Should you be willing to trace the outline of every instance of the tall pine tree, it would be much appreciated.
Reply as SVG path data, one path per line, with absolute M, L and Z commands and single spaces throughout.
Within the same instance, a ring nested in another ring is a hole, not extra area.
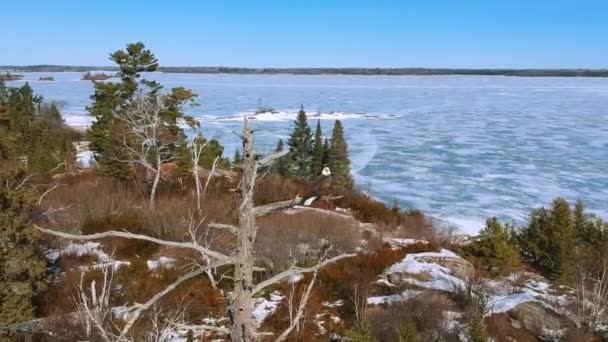
M 325 165 L 323 162 L 323 153 L 324 155 L 323 145 L 322 132 L 320 120 L 318 120 L 314 137 L 314 144 L 313 149 L 311 169 L 312 177 L 316 177 L 320 175 L 322 170 Z
M 332 137 L 329 160 L 329 165 L 332 175 L 332 186 L 338 190 L 348 190 L 353 188 L 353 180 L 350 171 L 350 161 L 348 155 L 348 146 L 345 139 L 343 127 L 340 121 L 336 120 L 332 133 Z
M 94 92 L 91 97 L 92 105 L 88 109 L 93 118 L 93 122 L 87 133 L 90 143 L 89 147 L 94 152 L 94 156 L 101 169 L 120 179 L 126 179 L 129 173 L 130 165 L 118 161 L 122 159 L 127 159 L 120 147 L 123 143 L 121 135 L 121 122 L 115 118 L 114 112 L 123 109 L 141 88 L 147 88 L 148 92 L 152 94 L 158 92 L 160 86 L 155 82 L 140 79 L 143 72 L 152 72 L 157 70 L 158 61 L 151 51 L 146 49 L 144 44 L 140 42 L 128 44 L 125 50 L 119 50 L 111 54 L 109 59 L 120 67 L 118 75 L 122 81 L 117 83 L 109 82 L 94 82 Z
M 115 113 L 127 110 L 129 106 L 137 96 L 145 96 L 150 98 L 160 94 L 162 87 L 158 82 L 141 79 L 142 73 L 155 71 L 158 67 L 158 61 L 152 52 L 146 48 L 142 42 L 127 44 L 125 50 L 119 50 L 109 55 L 111 60 L 119 66 L 118 76 L 121 82 L 94 82 L 94 93 L 91 97 L 92 105 L 88 109 L 94 120 L 88 132 L 89 145 L 94 154 L 96 160 L 102 170 L 119 179 L 126 179 L 129 175 L 133 165 L 123 161 L 129 159 L 124 147 L 129 144 L 138 145 L 142 142 L 125 141 L 125 131 L 133 128 L 126 127 L 124 121 L 117 119 Z M 182 158 L 189 155 L 180 152 L 180 145 L 186 144 L 185 137 L 179 123 L 183 122 L 192 127 L 198 126 L 196 121 L 182 113 L 182 109 L 185 104 L 193 102 L 196 95 L 189 90 L 182 87 L 171 88 L 170 93 L 162 95 L 162 111 L 163 129 L 170 133 L 174 140 L 178 142 L 173 150 L 163 152 L 179 154 Z M 188 161 L 179 161 L 183 165 L 187 165 Z
M 289 150 L 289 168 L 292 176 L 308 180 L 312 179 L 312 172 L 311 168 L 312 158 L 312 151 L 313 145 L 311 129 L 308 125 L 306 113 L 302 107 L 298 113 L 294 129 L 288 140 Z
M 330 154 L 331 147 L 328 139 L 327 136 L 324 140 L 323 147 L 323 151 L 322 164 L 325 166 L 329 166 Z

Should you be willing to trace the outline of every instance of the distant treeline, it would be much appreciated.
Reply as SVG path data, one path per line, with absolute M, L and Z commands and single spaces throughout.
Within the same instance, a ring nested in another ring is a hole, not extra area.
M 250 68 L 228 67 L 161 67 L 157 70 L 162 72 L 173 73 L 228 74 L 284 74 L 317 75 L 327 74 L 334 75 L 486 75 L 532 77 L 608 77 L 608 69 L 461 69 L 439 68 Z M 75 72 L 98 71 L 117 71 L 116 67 L 84 66 L 33 65 L 31 66 L 0 66 L 0 70 L 19 72 Z

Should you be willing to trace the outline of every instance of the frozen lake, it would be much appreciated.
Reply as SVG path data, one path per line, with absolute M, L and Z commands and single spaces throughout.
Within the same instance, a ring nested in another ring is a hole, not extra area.
M 302 104 L 311 116 L 321 118 L 325 134 L 330 135 L 334 118 L 343 119 L 357 186 L 390 203 L 397 198 L 403 208 L 418 208 L 460 226 L 466 231 L 476 231 L 490 215 L 522 222 L 531 208 L 548 204 L 557 195 L 571 200 L 584 199 L 590 211 L 608 218 L 608 79 L 592 78 L 524 78 L 492 76 L 334 76 L 154 74 L 146 76 L 168 87 L 185 86 L 199 94 L 199 106 L 187 109 L 189 113 L 201 120 L 204 135 L 218 138 L 226 147 L 226 155 L 231 156 L 240 143 L 231 131 L 240 131 L 242 116 L 253 112 L 260 102 L 275 109 L 278 113 L 260 115 L 256 123 L 258 148 L 264 152 L 273 149 L 278 138 L 288 136 L 298 107 Z M 81 126 L 89 123 L 85 108 L 90 102 L 92 83 L 80 80 L 82 73 L 53 73 L 55 82 L 39 82 L 38 78 L 52 73 L 25 73 L 25 80 L 47 100 L 61 104 L 68 124 Z M 317 121 L 309 121 L 313 128 Z M 7 84 L 19 85 L 21 81 Z

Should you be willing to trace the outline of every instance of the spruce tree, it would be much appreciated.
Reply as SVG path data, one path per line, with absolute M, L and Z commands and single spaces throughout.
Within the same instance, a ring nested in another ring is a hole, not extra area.
M 329 165 L 330 155 L 330 151 L 331 149 L 329 141 L 327 137 L 326 137 L 323 144 L 323 152 L 322 163 L 324 166 L 328 166 Z
M 116 178 L 126 179 L 129 173 L 130 165 L 118 161 L 127 158 L 119 147 L 122 145 L 120 123 L 115 117 L 114 112 L 123 109 L 138 91 L 142 87 L 147 89 L 150 94 L 157 93 L 161 87 L 155 82 L 140 79 L 142 72 L 151 72 L 156 70 L 158 66 L 158 61 L 151 51 L 146 49 L 143 43 L 127 44 L 126 50 L 119 50 L 111 54 L 109 59 L 118 65 L 121 82 L 116 83 L 110 82 L 94 82 L 94 92 L 91 97 L 92 105 L 88 109 L 90 114 L 93 118 L 93 122 L 87 133 L 90 143 L 89 147 L 94 152 L 94 156 L 103 171 L 107 172 Z
M 273 164 L 272 168 L 273 172 L 283 176 L 291 176 L 291 173 L 289 169 L 289 159 L 288 161 L 289 156 L 284 156 L 280 158 Z M 281 137 L 278 141 L 274 152 L 276 153 L 285 151 L 284 150 L 284 143 Z
M 509 274 L 520 262 L 518 249 L 513 237 L 512 230 L 507 226 L 503 226 L 495 216 L 487 220 L 485 226 L 480 232 L 478 239 L 473 242 L 471 246 L 475 254 L 481 261 L 485 265 L 489 267 L 491 273 L 498 275 L 502 275 Z
M 561 197 L 554 200 L 552 210 L 553 226 L 555 242 L 555 268 L 552 273 L 552 278 L 563 282 L 569 282 L 574 273 L 576 245 L 576 237 L 574 229 L 574 224 L 571 209 L 567 201 Z
M 420 340 L 417 330 L 416 324 L 414 320 L 410 318 L 406 320 L 401 324 L 397 330 L 398 338 L 398 342 L 419 342 Z
M 369 322 L 367 320 L 363 320 L 360 324 L 350 329 L 347 333 L 347 337 L 353 342 L 374 342 L 378 341 L 372 333 Z
M 487 342 L 488 340 L 485 328 L 483 314 L 477 310 L 471 314 L 469 325 L 469 332 L 468 330 L 469 335 L 468 342 Z
M 237 148 L 235 151 L 233 159 L 233 164 L 237 165 L 242 163 L 243 160 L 241 155 L 240 148 Z
M 320 120 L 318 120 L 314 137 L 314 141 L 312 161 L 311 168 L 312 178 L 320 176 L 322 170 L 325 165 L 323 162 L 323 153 L 324 155 L 323 145 L 322 132 Z
M 98 164 L 102 170 L 119 179 L 127 179 L 134 164 L 124 161 L 129 159 L 124 144 L 142 145 L 137 141 L 125 141 L 125 136 L 138 136 L 124 133 L 129 129 L 122 120 L 117 119 L 115 113 L 126 110 L 137 96 L 153 97 L 161 94 L 162 87 L 158 82 L 146 80 L 141 78 L 142 73 L 155 71 L 158 67 L 158 61 L 152 52 L 144 47 L 144 43 L 133 43 L 127 45 L 125 50 L 118 50 L 110 55 L 110 60 L 117 64 L 119 68 L 118 76 L 121 81 L 116 83 L 110 82 L 94 82 L 94 93 L 91 97 L 92 105 L 88 109 L 94 120 L 87 133 L 91 149 Z M 176 142 L 172 150 L 164 150 L 163 154 L 179 154 L 185 159 L 188 155 L 179 151 L 180 146 L 186 143 L 183 131 L 179 124 L 183 122 L 192 127 L 197 127 L 197 121 L 183 114 L 182 109 L 185 104 L 193 102 L 196 95 L 189 90 L 182 87 L 176 87 L 161 96 L 163 128 L 170 135 L 163 138 L 167 141 L 172 140 Z M 188 161 L 181 161 L 180 164 L 187 165 Z
M 570 206 L 564 198 L 556 198 L 553 202 L 551 210 L 543 208 L 532 210 L 528 225 L 522 229 L 519 239 L 523 259 L 537 267 L 543 274 L 551 279 L 566 282 L 570 281 L 573 274 L 577 245 L 576 240 L 575 223 Z
M 296 121 L 294 123 L 294 129 L 288 140 L 289 150 L 289 168 L 292 176 L 308 180 L 312 179 L 311 167 L 312 159 L 312 149 L 313 145 L 311 129 L 308 125 L 305 110 L 304 112 L 303 106 L 298 113 Z
M 0 170 L 0 322 L 0 326 L 31 320 L 34 316 L 35 306 L 33 302 L 34 297 L 44 291 L 47 285 L 46 270 L 46 262 L 37 252 L 35 247 L 39 240 L 39 234 L 29 223 L 32 217 L 38 195 L 33 188 L 25 186 L 18 187 L 25 175 L 23 171 L 13 172 L 5 170 Z
M 340 121 L 336 120 L 332 133 L 332 137 L 329 160 L 329 165 L 332 175 L 332 186 L 339 190 L 349 190 L 353 188 L 353 180 L 350 171 L 350 161 L 348 155 L 348 146 L 345 139 L 343 127 Z

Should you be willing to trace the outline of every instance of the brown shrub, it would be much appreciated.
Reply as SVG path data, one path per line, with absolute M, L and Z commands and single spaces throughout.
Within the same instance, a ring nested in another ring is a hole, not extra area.
M 121 303 L 144 302 L 162 290 L 185 272 L 182 268 L 160 268 L 153 271 L 149 270 L 145 259 L 140 258 L 132 260 L 131 264 L 120 268 L 116 278 L 118 283 L 123 286 L 117 301 Z M 219 290 L 213 288 L 204 275 L 185 282 L 159 301 L 159 306 L 173 308 L 187 306 L 187 316 L 191 319 L 198 319 L 211 316 L 215 317 L 224 312 L 224 300 Z
M 393 303 L 385 307 L 376 307 L 368 311 L 368 317 L 373 334 L 381 341 L 398 341 L 397 328 L 406 321 L 411 320 L 415 323 L 421 341 L 449 341 L 451 340 L 458 341 L 457 336 L 450 336 L 444 318 L 444 312 L 449 311 L 453 306 L 448 297 L 443 294 L 433 291 L 426 291 L 413 298 L 406 301 Z
M 414 244 L 398 249 L 394 249 L 387 245 L 374 253 L 366 254 L 360 254 L 352 258 L 341 260 L 322 269 L 319 275 L 319 286 L 323 288 L 327 293 L 327 297 L 333 300 L 342 299 L 346 302 L 341 308 L 341 316 L 352 321 L 355 317 L 355 305 L 352 299 L 356 296 L 363 298 L 367 298 L 370 293 L 371 286 L 378 278 L 381 273 L 391 265 L 401 260 L 409 253 L 414 253 L 437 250 L 438 246 L 433 244 L 422 243 Z
M 310 186 L 306 181 L 298 179 L 287 178 L 274 174 L 269 174 L 257 183 L 255 191 L 255 203 L 259 205 L 279 201 L 291 199 L 298 195 L 302 197 L 309 193 L 311 190 Z
M 274 272 L 286 269 L 292 263 L 293 259 L 304 261 L 317 258 L 319 249 L 324 245 L 333 245 L 333 253 L 352 252 L 359 244 L 361 236 L 354 221 L 334 215 L 328 215 L 312 211 L 303 211 L 294 214 L 278 213 L 264 217 L 258 219 L 259 230 L 255 245 L 257 256 L 263 260 Z
M 375 200 L 362 193 L 354 191 L 350 191 L 337 201 L 338 206 L 351 209 L 357 219 L 363 222 L 376 224 L 382 231 L 389 232 L 397 237 L 420 238 L 431 240 L 436 238 L 435 230 L 432 223 L 422 212 L 417 210 L 401 211 L 396 208 L 390 208 L 383 203 Z
M 519 341 L 522 342 L 531 342 L 538 341 L 536 336 L 525 329 L 515 328 L 511 323 L 511 319 L 506 313 L 501 313 L 499 314 L 493 314 L 485 319 L 487 334 L 496 340 L 494 341 L 501 342 Z M 580 341 L 575 339 L 573 340 L 566 340 L 569 341 Z

